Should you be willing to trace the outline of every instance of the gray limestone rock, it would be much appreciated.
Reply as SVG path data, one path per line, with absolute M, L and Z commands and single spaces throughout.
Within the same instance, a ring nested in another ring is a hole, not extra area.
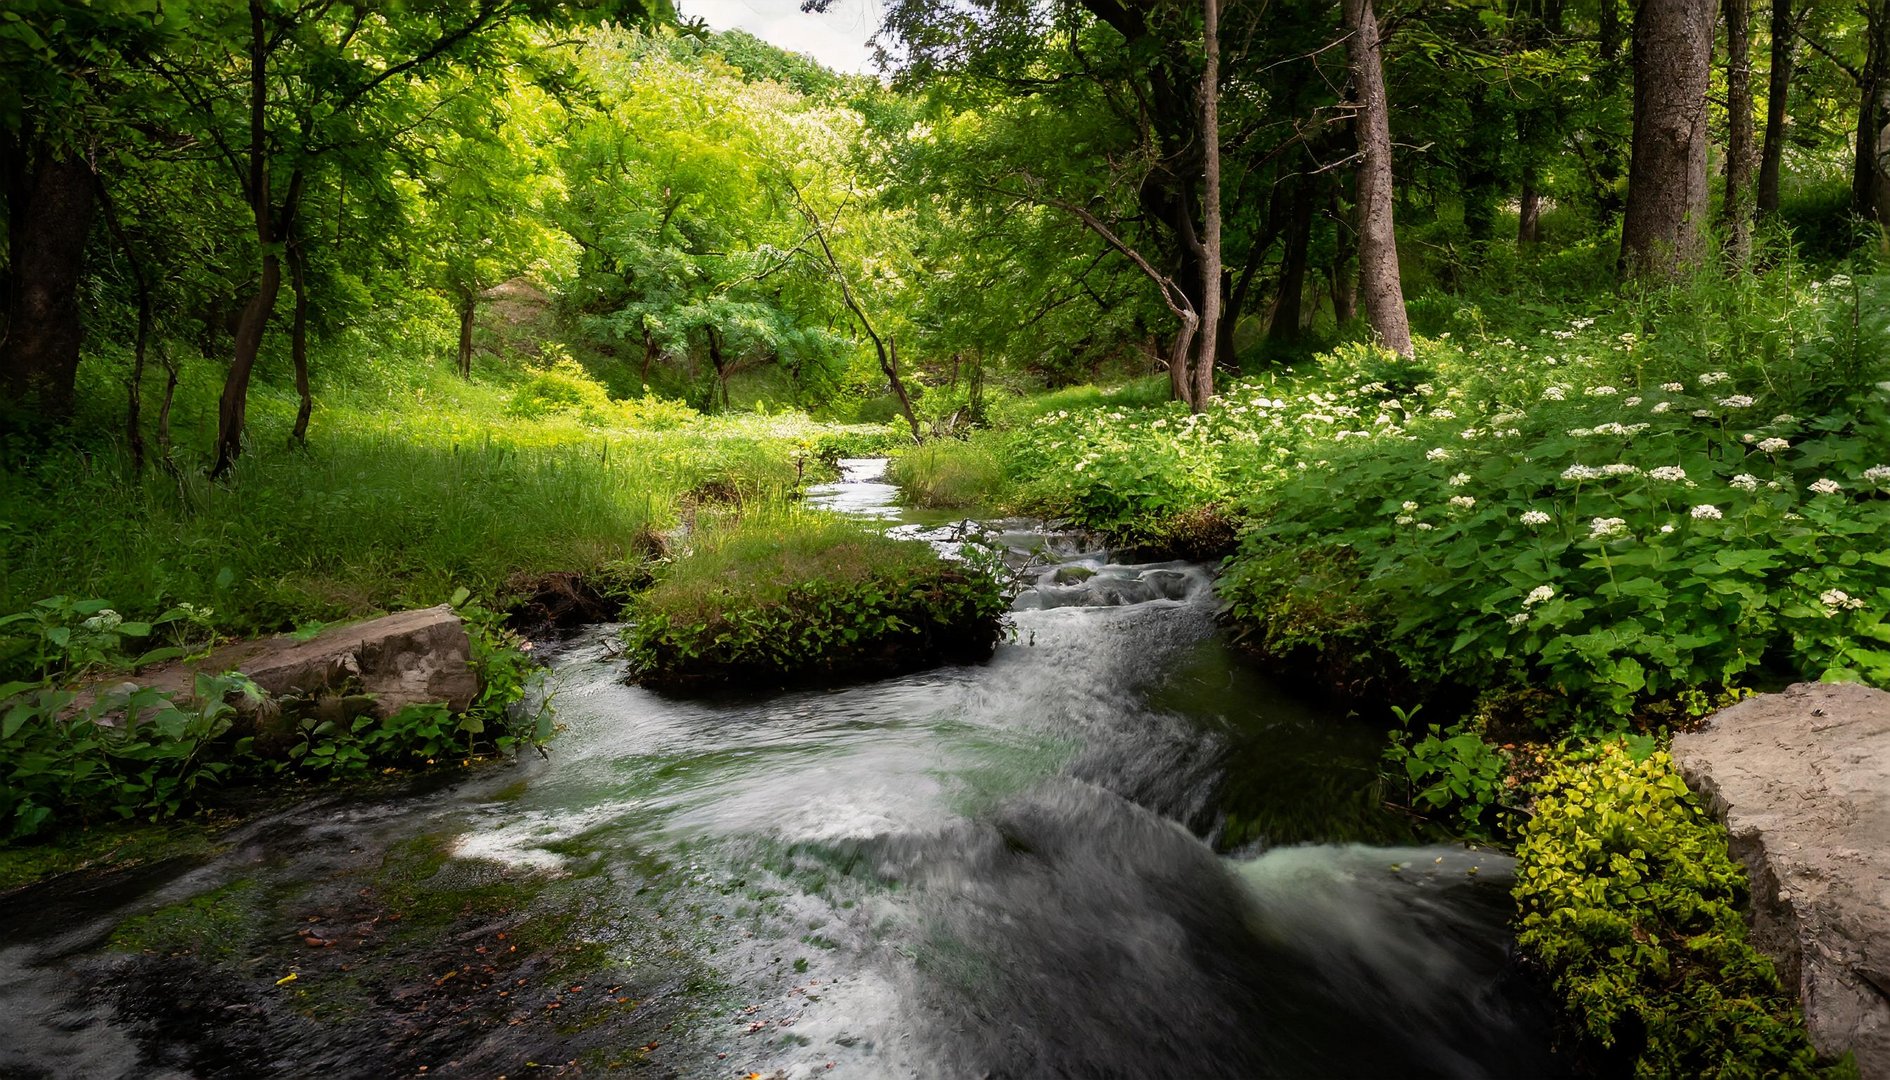
M 1788 986 L 1797 986 L 1814 1046 L 1830 1055 L 1854 1050 L 1863 1078 L 1890 1078 L 1890 884 L 1890 693 L 1853 685 L 1806 683 L 1743 701 L 1714 715 L 1704 730 L 1675 737 L 1673 756 L 1686 779 L 1728 826 L 1732 853 L 1745 864 L 1752 882 L 1753 943 L 1775 959 Z

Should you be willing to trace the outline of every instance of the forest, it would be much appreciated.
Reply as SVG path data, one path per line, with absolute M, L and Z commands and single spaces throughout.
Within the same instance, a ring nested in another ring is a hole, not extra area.
M 1890 1076 L 1890 1045 L 1832 1032 L 1755 912 L 1767 893 L 1674 742 L 1795 683 L 1890 688 L 1890 0 L 882 0 L 872 74 L 843 73 L 665 0 L 6 0 L 0 22 L 0 980 L 110 1003 L 40 1014 L 0 1075 L 496 1075 L 525 1068 L 679 1076 Z M 437 607 L 453 625 L 476 692 L 378 705 L 368 652 L 286 691 L 227 658 L 251 642 L 323 643 L 360 620 Z

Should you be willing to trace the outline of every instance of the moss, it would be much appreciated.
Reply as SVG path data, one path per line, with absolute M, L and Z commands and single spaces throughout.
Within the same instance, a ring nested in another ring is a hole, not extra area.
M 258 921 L 257 916 L 264 898 L 262 886 L 252 878 L 235 880 L 219 888 L 124 921 L 113 931 L 107 946 L 115 950 L 168 957 L 189 956 L 208 962 L 229 963 L 242 959 L 249 950 Z
M 923 542 L 892 540 L 851 520 L 802 512 L 747 517 L 701 535 L 694 549 L 669 567 L 657 585 L 632 602 L 626 640 L 632 668 L 640 682 L 670 691 L 833 682 L 987 658 L 995 647 L 1005 606 L 999 585 L 987 572 L 943 560 Z
M 0 894 L 60 875 L 80 871 L 128 869 L 177 858 L 203 858 L 217 850 L 223 825 L 207 821 L 186 823 L 148 824 L 110 824 L 68 829 L 38 843 L 0 848 Z

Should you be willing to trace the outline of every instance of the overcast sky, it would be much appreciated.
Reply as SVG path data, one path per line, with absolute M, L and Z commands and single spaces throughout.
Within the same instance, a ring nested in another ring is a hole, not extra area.
M 699 17 L 716 30 L 742 29 L 782 49 L 808 54 L 829 68 L 846 73 L 872 73 L 871 52 L 865 43 L 877 29 L 881 13 L 879 0 L 835 0 L 825 14 L 804 14 L 800 9 L 800 0 L 679 0 L 678 7 L 684 16 Z

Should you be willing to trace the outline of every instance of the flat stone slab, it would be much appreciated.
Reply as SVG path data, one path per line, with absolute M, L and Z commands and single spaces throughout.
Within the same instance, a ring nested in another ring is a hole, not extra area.
M 308 696 L 339 689 L 351 680 L 365 693 L 375 696 L 375 711 L 385 717 L 410 704 L 443 703 L 456 712 L 470 707 L 478 692 L 477 678 L 471 666 L 470 642 L 462 620 L 446 605 L 412 610 L 329 628 L 304 641 L 285 635 L 230 644 L 199 661 L 166 665 L 141 672 L 129 681 L 187 698 L 193 693 L 196 673 L 242 672 L 271 695 L 299 694 Z
M 1714 715 L 1702 731 L 1675 736 L 1673 757 L 1688 783 L 1708 802 L 1730 831 L 1732 853 L 1746 865 L 1752 884 L 1753 943 L 1774 958 L 1787 985 L 1797 985 L 1813 1044 L 1823 1053 L 1855 1052 L 1863 1078 L 1890 1078 L 1890 693 L 1854 685 L 1806 683 L 1743 701 Z

